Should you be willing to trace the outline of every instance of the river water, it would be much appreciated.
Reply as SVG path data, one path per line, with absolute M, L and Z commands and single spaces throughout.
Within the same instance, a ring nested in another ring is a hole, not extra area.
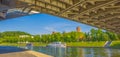
M 104 48 L 87 48 L 73 47 L 61 48 L 57 48 L 43 47 L 33 47 L 33 50 L 44 53 L 50 55 L 51 55 L 55 57 L 120 57 L 120 49 L 116 49 Z

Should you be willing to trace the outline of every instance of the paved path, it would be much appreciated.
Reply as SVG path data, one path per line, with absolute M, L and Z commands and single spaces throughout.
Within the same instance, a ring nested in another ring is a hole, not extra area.
M 3 46 L 5 47 L 1 46 L 0 47 L 0 57 L 53 57 L 42 53 L 41 53 L 29 50 L 24 50 L 19 48 L 13 47 L 7 47 Z

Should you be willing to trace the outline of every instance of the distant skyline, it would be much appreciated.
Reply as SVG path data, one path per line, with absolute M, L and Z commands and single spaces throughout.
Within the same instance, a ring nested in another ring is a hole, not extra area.
M 92 28 L 96 28 L 94 27 L 80 23 L 68 20 L 68 19 L 61 18 L 56 16 L 45 14 L 41 13 L 43 14 L 35 14 L 21 17 L 10 19 L 2 21 L 0 21 L 0 32 L 9 31 L 22 31 L 27 32 L 31 34 L 48 34 L 53 32 L 53 31 L 57 32 L 61 32 L 66 31 L 66 32 L 75 31 L 77 26 L 81 26 L 80 27 L 83 33 L 84 32 L 89 32 Z

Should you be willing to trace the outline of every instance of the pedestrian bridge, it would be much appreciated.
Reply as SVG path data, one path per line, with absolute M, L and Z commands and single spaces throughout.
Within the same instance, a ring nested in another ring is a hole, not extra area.
M 45 13 L 57 16 L 68 19 L 74 21 L 79 22 L 93 26 L 103 29 L 113 32 L 118 33 L 120 33 L 120 0 L 0 0 L 0 20 L 4 20 L 17 17 L 23 16 L 31 14 L 40 13 Z

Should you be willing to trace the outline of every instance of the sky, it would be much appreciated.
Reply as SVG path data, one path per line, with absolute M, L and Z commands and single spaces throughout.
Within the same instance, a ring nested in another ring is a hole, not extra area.
M 20 17 L 15 18 L 2 21 L 0 21 L 0 32 L 9 31 L 22 31 L 27 32 L 31 34 L 49 34 L 53 32 L 53 31 L 58 32 L 64 32 L 64 31 L 66 32 L 75 31 L 77 26 L 81 26 L 80 27 L 83 33 L 84 32 L 89 32 L 92 28 L 96 28 L 94 27 L 80 23 L 73 21 L 71 21 L 67 19 L 62 18 L 55 16 L 42 13 L 40 14 L 35 14 L 26 16 Z

